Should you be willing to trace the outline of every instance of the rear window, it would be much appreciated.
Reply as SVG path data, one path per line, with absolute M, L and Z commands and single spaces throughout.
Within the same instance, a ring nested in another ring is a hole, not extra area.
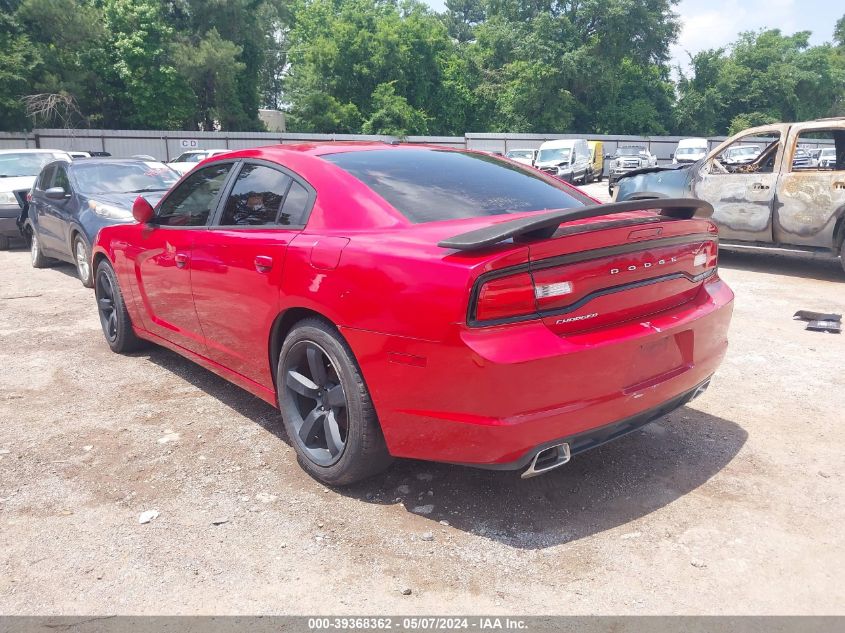
M 548 182 L 540 173 L 488 155 L 463 153 L 451 151 L 402 149 L 361 151 L 324 155 L 324 159 L 340 167 L 367 185 L 412 222 L 417 223 L 584 206 L 590 200 L 567 190 L 563 184 L 558 185 Z

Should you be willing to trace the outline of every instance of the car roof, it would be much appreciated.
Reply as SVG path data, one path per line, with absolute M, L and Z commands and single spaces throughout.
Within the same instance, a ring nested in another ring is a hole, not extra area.
M 4 149 L 0 150 L 0 154 L 23 153 L 42 153 L 63 154 L 67 154 L 67 150 L 51 149 L 43 149 L 39 148 L 35 149 L 26 149 L 23 148 L 19 149 Z
M 143 159 L 131 158 L 99 157 L 92 157 L 81 162 L 77 161 L 71 162 L 71 166 L 74 167 L 94 165 L 123 164 L 141 164 L 146 165 L 150 163 L 160 163 L 164 165 L 166 164 L 159 160 L 152 161 Z M 64 161 L 55 161 L 59 163 Z
M 554 140 L 546 141 L 541 145 L 541 149 L 546 148 L 550 149 L 571 147 L 576 143 L 581 141 L 585 139 L 556 139 Z
M 290 144 L 278 144 L 238 150 L 226 150 L 227 154 L 224 159 L 245 158 L 275 158 L 282 159 L 286 156 L 299 155 L 304 155 L 316 157 L 341 153 L 380 150 L 390 150 L 399 151 L 413 149 L 419 150 L 473 152 L 462 148 L 456 148 L 426 144 L 419 144 L 363 141 L 343 141 L 337 142 Z M 215 155 L 214 160 L 218 160 L 222 158 Z

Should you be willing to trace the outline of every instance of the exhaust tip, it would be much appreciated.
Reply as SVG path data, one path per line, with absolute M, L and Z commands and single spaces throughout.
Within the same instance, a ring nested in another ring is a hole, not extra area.
M 689 402 L 699 397 L 706 391 L 710 384 L 710 378 L 706 381 L 698 386 L 690 397 L 688 401 Z
M 522 473 L 521 478 L 526 479 L 542 474 L 563 465 L 570 461 L 571 456 L 569 443 L 562 443 L 557 445 L 538 451 L 532 460 L 528 468 Z

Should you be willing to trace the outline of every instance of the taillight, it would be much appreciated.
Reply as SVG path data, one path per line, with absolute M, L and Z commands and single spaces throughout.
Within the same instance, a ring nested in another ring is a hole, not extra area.
M 704 243 L 699 251 L 695 255 L 693 260 L 694 274 L 699 274 L 709 269 L 717 266 L 718 262 L 718 243 L 715 241 L 709 241 Z
M 25 198 L 27 203 L 30 203 L 32 200 L 32 194 L 30 190 L 28 193 L 27 191 Z
M 484 283 L 479 290 L 475 308 L 475 320 L 481 322 L 494 321 L 529 315 L 536 313 L 535 291 L 531 276 L 528 272 L 524 272 L 493 279 Z

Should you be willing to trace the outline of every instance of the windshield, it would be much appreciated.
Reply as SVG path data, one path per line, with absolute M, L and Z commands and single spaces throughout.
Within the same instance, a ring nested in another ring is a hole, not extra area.
M 834 158 L 836 154 L 836 152 L 835 148 L 827 148 L 829 149 L 825 149 L 821 150 L 820 158 Z
M 564 148 L 542 149 L 538 152 L 537 162 L 547 162 L 551 161 L 566 162 L 569 160 L 570 148 Z
M 533 156 L 533 152 L 530 150 L 515 150 L 507 152 L 507 158 L 514 158 L 531 159 Z
M 324 159 L 343 169 L 364 183 L 412 222 L 417 223 L 563 208 L 582 207 L 584 202 L 564 189 L 565 185 L 553 184 L 537 171 L 493 156 L 441 150 L 404 149 L 400 150 L 367 150 L 325 155 Z
M 619 147 L 616 152 L 618 156 L 638 156 L 645 153 L 645 151 L 643 148 L 635 147 Z
M 140 193 L 150 191 L 166 191 L 179 179 L 179 175 L 162 163 L 137 161 L 139 162 L 107 164 L 73 163 L 73 175 L 81 192 L 94 194 L 109 193 Z
M 43 166 L 52 161 L 63 157 L 64 156 L 46 152 L 41 153 L 31 152 L 0 154 L 0 177 L 16 177 L 37 176 Z
M 682 148 L 678 148 L 675 154 L 681 156 L 685 155 L 702 154 L 705 152 L 705 148 L 693 147 L 686 147 Z
M 179 162 L 198 163 L 206 157 L 206 153 L 202 152 L 187 152 L 189 153 L 184 153 L 177 158 L 170 162 Z
M 759 154 L 759 149 L 755 147 L 747 146 L 749 147 L 741 147 L 735 148 L 731 150 L 731 155 L 738 156 L 751 156 Z

